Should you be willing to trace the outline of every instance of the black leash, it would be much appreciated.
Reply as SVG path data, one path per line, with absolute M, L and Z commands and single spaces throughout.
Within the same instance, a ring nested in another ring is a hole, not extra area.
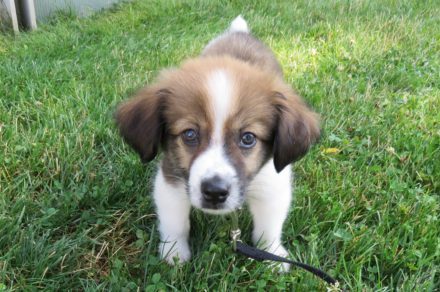
M 296 262 L 273 254 L 263 250 L 258 249 L 254 247 L 249 246 L 243 243 L 240 239 L 241 232 L 238 226 L 238 222 L 237 215 L 233 212 L 232 218 L 232 222 L 234 226 L 231 232 L 231 236 L 232 240 L 233 248 L 235 252 L 256 260 L 259 261 L 268 260 L 280 262 L 288 263 L 293 265 L 304 269 L 325 281 L 326 282 L 331 285 L 338 285 L 338 282 L 332 277 L 323 271 L 319 269 L 306 264 L 300 262 Z
M 323 271 L 319 269 L 303 263 L 290 260 L 256 248 L 247 245 L 239 241 L 236 244 L 237 249 L 236 250 L 237 253 L 244 255 L 248 257 L 259 261 L 268 260 L 280 262 L 288 263 L 293 265 L 304 269 L 310 272 L 325 281 L 329 284 L 334 285 L 337 281 L 329 275 Z

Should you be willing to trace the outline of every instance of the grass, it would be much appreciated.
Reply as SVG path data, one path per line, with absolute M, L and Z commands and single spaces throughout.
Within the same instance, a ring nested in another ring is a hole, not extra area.
M 255 1 L 252 5 L 240 1 L 155 1 L 127 3 L 88 19 L 78 19 L 72 15 L 60 16 L 37 31 L 16 36 L 0 35 L 0 290 L 114 290 L 118 291 L 278 289 L 325 290 L 327 285 L 311 275 L 296 269 L 285 275 L 274 275 L 266 265 L 233 255 L 228 242 L 229 219 L 192 212 L 192 245 L 194 256 L 190 263 L 177 267 L 170 267 L 159 261 L 157 254 L 158 236 L 155 213 L 150 194 L 154 163 L 145 168 L 119 137 L 111 119 L 115 105 L 143 84 L 151 81 L 163 67 L 178 65 L 185 57 L 196 56 L 208 41 L 227 27 L 228 23 L 241 12 L 247 19 L 254 33 L 272 47 L 283 65 L 287 80 L 322 116 L 323 138 L 307 156 L 293 166 L 296 172 L 295 201 L 284 229 L 284 242 L 294 258 L 322 268 L 339 279 L 343 289 L 355 291 L 433 291 L 440 288 L 440 231 L 439 225 L 440 163 L 440 9 L 436 1 Z M 251 218 L 244 212 L 240 221 L 247 242 L 251 231 Z

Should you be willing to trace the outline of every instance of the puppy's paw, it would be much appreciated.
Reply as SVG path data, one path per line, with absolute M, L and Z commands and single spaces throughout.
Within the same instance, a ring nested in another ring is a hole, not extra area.
M 188 261 L 191 257 L 191 252 L 187 240 L 176 240 L 178 241 L 173 241 L 161 242 L 159 246 L 159 251 L 161 258 L 167 262 L 168 264 L 173 265 L 176 263 L 180 264 Z
M 287 258 L 289 255 L 288 251 L 280 244 L 279 243 L 277 244 L 273 244 L 266 249 L 269 252 L 278 256 L 282 257 Z M 285 273 L 289 271 L 291 265 L 287 263 L 273 262 L 272 262 L 271 266 L 273 271 L 281 273 Z

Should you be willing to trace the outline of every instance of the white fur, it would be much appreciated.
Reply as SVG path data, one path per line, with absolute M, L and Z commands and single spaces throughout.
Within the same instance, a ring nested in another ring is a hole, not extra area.
M 216 210 L 206 209 L 205 211 L 209 213 L 219 214 L 228 212 L 238 207 L 243 203 L 240 197 L 240 189 L 236 171 L 227 158 L 223 148 L 224 142 L 223 127 L 230 113 L 233 90 L 233 85 L 227 73 L 223 70 L 219 70 L 211 73 L 207 80 L 207 88 L 211 104 L 211 111 L 214 115 L 214 129 L 208 148 L 196 158 L 191 167 L 189 179 L 189 194 L 192 205 L 202 209 L 202 201 L 203 195 L 200 188 L 202 181 L 217 176 L 231 185 L 230 192 L 223 209 Z
M 252 236 L 254 244 L 284 258 L 288 253 L 281 243 L 282 230 L 283 224 L 287 216 L 291 201 L 291 167 L 286 167 L 281 173 L 277 173 L 274 167 L 273 160 L 269 160 L 266 164 L 249 184 L 245 196 L 253 218 L 254 228 Z M 176 185 L 169 184 L 164 178 L 160 169 L 155 179 L 154 197 L 157 209 L 161 239 L 159 250 L 161 257 L 170 264 L 174 264 L 174 257 L 180 262 L 184 262 L 190 259 L 191 253 L 188 243 L 190 224 L 189 220 L 190 202 L 183 183 Z M 226 212 L 219 210 L 203 211 L 214 214 L 220 214 Z M 287 271 L 290 265 L 282 263 L 282 271 Z M 199 208 L 199 202 L 190 201 L 192 205 Z M 236 207 L 242 204 L 238 202 Z
M 184 262 L 190 259 L 191 253 L 188 243 L 189 232 L 190 228 L 189 214 L 190 210 L 190 203 L 183 183 L 180 183 L 176 186 L 168 183 L 164 177 L 160 167 L 156 176 L 153 194 L 159 219 L 159 228 L 161 240 L 159 247 L 159 252 L 162 258 L 166 260 L 169 264 L 173 264 L 176 257 L 179 262 Z
M 217 70 L 212 73 L 208 76 L 207 87 L 209 96 L 211 99 L 212 112 L 214 113 L 214 132 L 211 138 L 211 144 L 215 145 L 222 144 L 223 136 L 222 130 L 225 122 L 230 112 L 231 103 L 232 97 L 232 83 L 227 73 L 223 70 Z
M 272 158 L 263 167 L 251 182 L 247 189 L 246 198 L 253 217 L 254 228 L 252 237 L 254 244 L 259 246 L 273 253 L 283 257 L 289 255 L 281 243 L 282 228 L 290 207 L 292 190 L 291 187 L 291 171 L 290 167 L 286 167 L 283 171 L 277 174 Z M 283 264 L 283 271 L 289 270 L 289 264 Z
M 229 30 L 231 32 L 243 32 L 248 33 L 249 31 L 249 29 L 247 23 L 241 15 L 239 15 L 232 21 Z
M 189 183 L 189 194 L 192 205 L 198 208 L 202 208 L 202 200 L 203 196 L 200 187 L 203 180 L 217 176 L 225 181 L 229 182 L 231 186 L 229 196 L 224 204 L 224 208 L 216 210 L 208 209 L 203 210 L 209 213 L 220 214 L 229 212 L 240 206 L 244 201 L 240 198 L 238 177 L 234 168 L 226 159 L 222 145 L 211 145 L 206 151 L 196 158 L 190 170 Z
M 204 50 L 205 51 L 209 49 L 212 46 L 219 40 L 230 33 L 237 32 L 251 33 L 250 32 L 250 30 L 247 24 L 247 23 L 241 15 L 239 15 L 232 21 L 228 29 L 222 34 L 210 41 L 206 46 Z

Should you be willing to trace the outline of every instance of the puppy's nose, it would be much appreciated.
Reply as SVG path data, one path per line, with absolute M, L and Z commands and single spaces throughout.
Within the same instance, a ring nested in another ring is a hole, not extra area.
M 201 188 L 202 193 L 205 200 L 211 203 L 221 203 L 225 202 L 229 194 L 230 184 L 223 180 L 219 177 L 218 176 L 214 176 L 213 178 L 206 179 L 202 181 Z

